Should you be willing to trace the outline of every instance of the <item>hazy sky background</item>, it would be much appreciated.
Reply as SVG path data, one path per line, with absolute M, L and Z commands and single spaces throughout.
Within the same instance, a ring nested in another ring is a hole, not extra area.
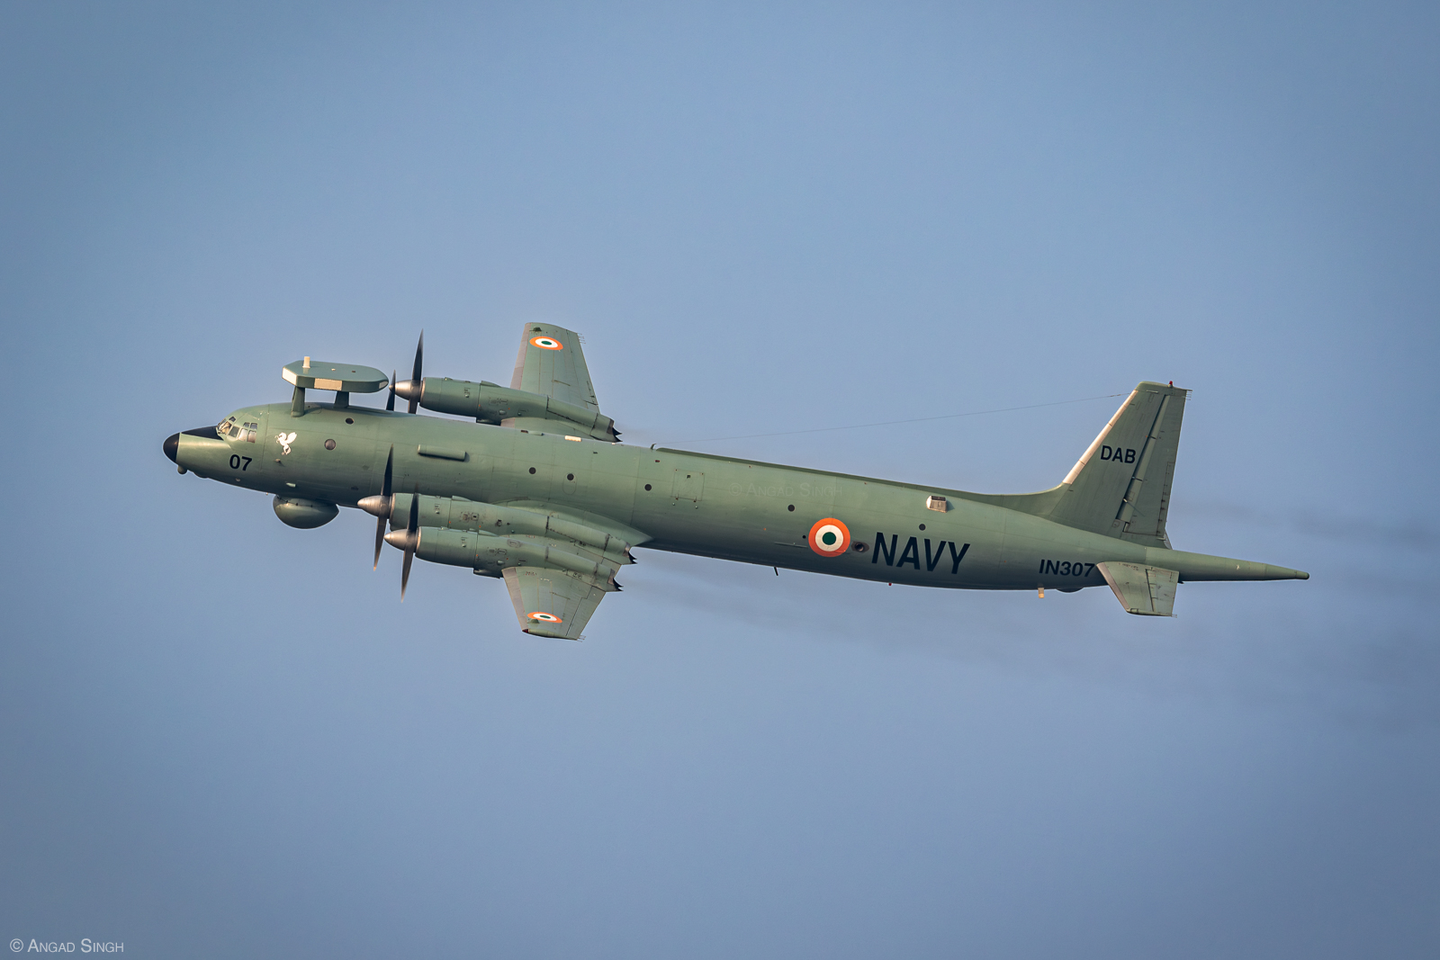
M 0 460 L 12 521 L 0 579 L 0 940 L 123 940 L 126 956 L 1321 958 L 1434 956 L 1440 949 L 1440 668 L 1436 623 L 1440 200 L 1440 15 L 1433 4 L 550 5 L 80 4 L 0 4 L 0 352 L 10 396 Z M 430 374 L 507 382 L 524 321 L 582 330 L 598 396 L 627 439 L 987 491 L 1037 490 L 1056 484 L 1117 406 L 1115 398 L 924 423 L 698 444 L 702 440 L 1105 397 L 1152 378 L 1191 388 L 1168 528 L 1175 546 L 1309 569 L 1310 582 L 1182 586 L 1173 621 L 1125 616 L 1108 590 L 1049 596 L 922 591 L 645 552 L 577 645 L 524 638 L 500 583 L 420 563 L 402 607 L 396 551 L 369 570 L 373 521 L 352 511 L 316 532 L 283 527 L 263 496 L 176 474 L 160 441 L 246 404 L 288 400 L 280 365 L 305 355 L 404 369 L 423 326 Z

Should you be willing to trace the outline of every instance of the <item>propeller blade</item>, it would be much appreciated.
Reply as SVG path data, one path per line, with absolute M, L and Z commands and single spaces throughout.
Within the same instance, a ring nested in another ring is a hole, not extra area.
M 386 510 L 386 514 L 378 517 L 375 544 L 375 553 L 373 569 L 378 569 L 378 561 L 380 557 L 384 539 L 386 520 L 393 507 Z M 382 499 L 389 501 L 392 496 L 393 444 L 389 452 L 382 485 Z
M 392 370 L 392 376 L 390 382 L 388 399 L 385 410 L 394 412 L 396 394 L 395 387 L 395 382 L 396 372 Z
M 423 355 L 423 329 L 418 340 L 412 373 L 411 382 L 418 389 L 422 381 Z M 416 413 L 419 398 L 417 393 L 410 399 L 408 412 L 412 415 Z
M 412 495 L 405 543 L 402 573 L 402 585 L 401 598 L 403 602 L 416 547 L 418 543 L 418 519 L 419 505 L 417 484 Z

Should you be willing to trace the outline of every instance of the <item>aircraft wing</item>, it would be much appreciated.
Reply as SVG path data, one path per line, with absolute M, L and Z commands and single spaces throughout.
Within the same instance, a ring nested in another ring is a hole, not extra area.
M 511 388 L 545 396 L 582 407 L 592 413 L 598 413 L 600 408 L 592 384 L 579 335 L 563 327 L 540 323 L 527 323 L 523 329 L 522 340 L 511 384 Z
M 597 608 L 605 592 L 579 575 L 548 567 L 527 565 L 503 569 L 503 575 L 522 630 L 534 636 L 573 640 L 579 639 L 588 621 Z

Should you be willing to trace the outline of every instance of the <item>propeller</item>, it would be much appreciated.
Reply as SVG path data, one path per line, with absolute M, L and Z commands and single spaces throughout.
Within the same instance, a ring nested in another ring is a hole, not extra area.
M 417 485 L 410 501 L 408 522 L 404 530 L 393 529 L 382 537 L 383 541 L 403 551 L 404 555 L 402 571 L 401 597 L 403 601 L 413 560 L 419 541 L 419 494 Z M 366 498 L 372 501 L 378 501 L 383 498 Z M 370 508 L 362 501 L 361 506 L 366 509 Z M 389 501 L 393 510 L 393 496 Z
M 392 489 L 393 473 L 393 444 L 388 454 L 381 495 L 363 498 L 357 502 L 360 508 L 378 517 L 376 536 L 375 565 L 377 569 L 382 543 L 388 543 L 402 550 L 404 554 L 402 570 L 401 597 L 403 602 L 414 557 L 419 541 L 419 493 L 416 485 L 410 499 L 408 521 L 405 530 L 393 529 L 388 533 L 384 532 L 387 518 L 393 518 L 395 499 Z
M 392 369 L 392 376 L 390 380 L 386 410 L 392 412 L 394 411 L 396 393 L 395 386 L 396 372 Z
M 374 565 L 377 569 L 382 544 L 385 540 L 385 522 L 393 514 L 394 500 L 392 488 L 393 468 L 393 444 L 388 454 L 383 478 L 382 493 L 378 496 L 370 496 L 360 499 L 357 504 L 362 509 L 378 518 L 375 545 L 375 558 Z
M 423 329 L 418 340 L 411 379 L 394 385 L 392 389 L 392 403 L 394 393 L 408 400 L 408 412 L 412 414 L 416 412 L 423 390 Z
M 384 539 L 386 520 L 393 511 L 392 479 L 393 475 L 393 444 L 389 452 L 384 473 L 381 498 L 383 501 L 384 513 L 378 516 L 375 542 L 374 565 L 372 569 L 377 569 Z
M 418 527 L 419 499 L 417 485 L 411 499 L 409 518 L 405 535 L 403 564 L 402 571 L 401 598 L 403 603 L 412 563 L 419 540 Z
M 416 413 L 420 397 L 419 392 L 423 385 L 422 373 L 423 351 L 423 328 L 417 343 L 417 348 L 414 361 L 411 381 L 414 386 L 414 391 L 409 399 L 409 414 Z

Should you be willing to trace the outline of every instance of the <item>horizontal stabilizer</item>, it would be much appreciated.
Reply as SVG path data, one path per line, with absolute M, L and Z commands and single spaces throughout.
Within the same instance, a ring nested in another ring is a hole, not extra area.
M 1099 563 L 1097 567 L 1126 611 L 1132 614 L 1156 616 L 1172 616 L 1176 587 L 1179 575 L 1177 571 L 1151 566 L 1112 561 Z

